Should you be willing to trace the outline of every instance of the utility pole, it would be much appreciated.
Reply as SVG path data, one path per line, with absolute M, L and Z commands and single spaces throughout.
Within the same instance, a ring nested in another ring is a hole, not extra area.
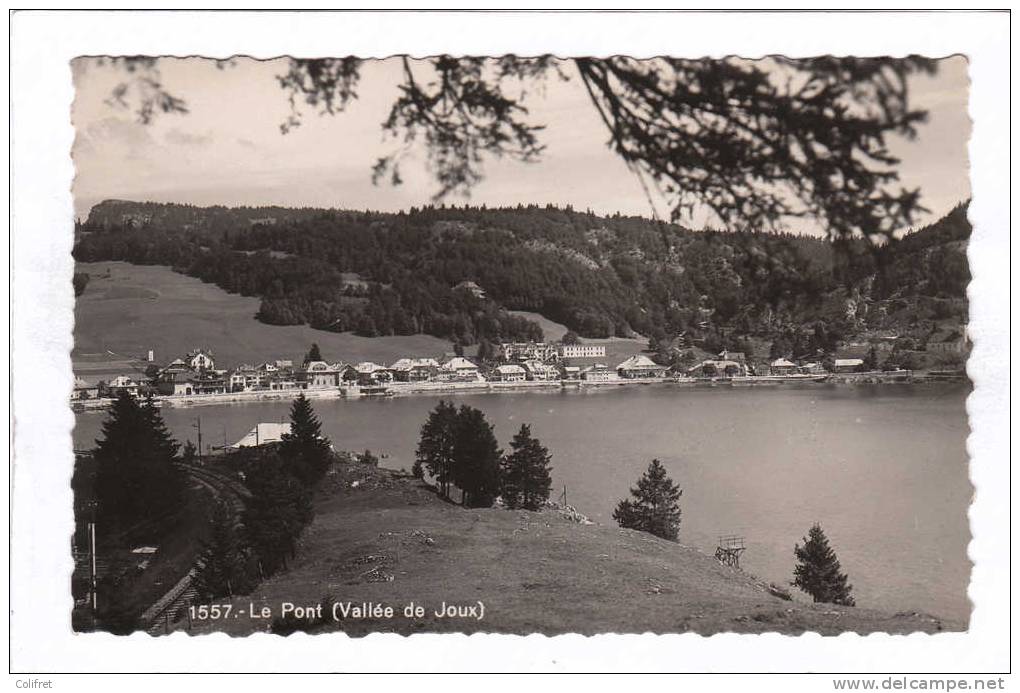
M 95 619 L 97 608 L 97 574 L 95 522 L 89 522 L 89 529 L 90 553 L 90 585 L 92 613 Z
M 202 441 L 201 418 L 196 416 L 196 424 L 198 440 L 198 461 L 200 465 L 202 462 Z
M 90 599 L 93 621 L 95 622 L 97 614 L 97 568 L 96 545 L 96 501 L 90 502 L 92 519 L 88 524 L 90 563 Z

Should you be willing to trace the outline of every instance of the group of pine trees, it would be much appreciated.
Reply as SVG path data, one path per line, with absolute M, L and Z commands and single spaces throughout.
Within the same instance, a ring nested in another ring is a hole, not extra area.
M 108 416 L 102 426 L 102 437 L 97 441 L 92 455 L 95 471 L 94 491 L 97 521 L 112 533 L 130 533 L 139 528 L 152 528 L 179 506 L 184 489 L 183 473 L 174 465 L 180 446 L 170 435 L 159 411 L 151 400 L 140 402 L 128 393 L 122 392 L 110 407 Z
M 413 472 L 416 477 L 424 478 L 427 473 L 434 481 L 442 497 L 450 498 L 453 487 L 460 490 L 462 505 L 469 507 L 491 507 L 499 496 L 506 507 L 536 510 L 548 500 L 551 484 L 551 454 L 531 433 L 530 425 L 524 424 L 510 442 L 511 452 L 505 456 L 499 446 L 491 425 L 480 410 L 466 405 L 457 408 L 451 403 L 441 400 L 422 427 Z
M 218 499 L 211 510 L 195 585 L 201 598 L 209 599 L 246 592 L 257 583 L 257 578 L 287 567 L 288 560 L 295 555 L 300 534 L 313 518 L 312 493 L 334 459 L 330 443 L 321 433 L 321 426 L 309 401 L 301 394 L 291 408 L 291 429 L 278 444 L 230 453 L 228 463 L 242 469 L 250 497 L 239 517 L 224 499 Z M 177 462 L 192 463 L 197 457 L 197 448 L 189 442 L 182 448 L 171 436 L 159 412 L 150 399 L 143 402 L 124 392 L 113 403 L 88 465 L 96 520 L 106 537 L 122 537 L 124 541 L 159 541 L 182 506 L 185 483 L 184 472 Z
M 671 541 L 678 541 L 681 516 L 679 500 L 683 492 L 668 475 L 665 468 L 658 459 L 654 459 L 631 492 L 632 498 L 621 500 L 612 515 L 621 527 L 646 532 Z M 837 557 L 820 525 L 816 523 L 811 528 L 803 546 L 796 544 L 794 551 L 797 560 L 792 584 L 810 595 L 815 602 L 831 603 L 846 606 L 855 606 L 855 600 L 851 595 L 852 589 Z
M 313 518 L 312 494 L 333 460 L 330 441 L 321 434 L 321 425 L 308 399 L 301 393 L 293 402 L 290 415 L 291 431 L 282 436 L 279 444 L 237 451 L 232 463 L 243 468 L 245 484 L 250 494 L 239 522 L 218 505 L 210 518 L 209 539 L 205 546 L 195 584 L 201 598 L 208 600 L 247 591 L 260 578 L 287 569 L 289 560 L 295 556 L 300 535 Z

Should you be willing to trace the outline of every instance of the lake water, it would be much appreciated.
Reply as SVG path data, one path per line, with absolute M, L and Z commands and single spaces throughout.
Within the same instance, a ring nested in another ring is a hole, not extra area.
M 814 522 L 821 523 L 852 582 L 858 604 L 892 611 L 919 610 L 965 621 L 970 609 L 966 593 L 971 566 L 965 552 L 970 536 L 966 514 L 973 490 L 968 479 L 966 386 L 941 384 L 868 386 L 805 385 L 770 388 L 683 388 L 655 386 L 547 393 L 458 395 L 447 398 L 483 409 L 504 448 L 523 422 L 553 453 L 555 497 L 566 487 L 568 502 L 599 523 L 612 524 L 612 510 L 655 456 L 683 489 L 681 542 L 713 554 L 719 534 L 738 534 L 747 538 L 742 567 L 766 580 L 787 584 L 792 577 L 793 549 Z M 338 448 L 388 454 L 384 466 L 411 469 L 420 426 L 439 396 L 313 401 L 324 430 Z M 290 403 L 260 403 L 162 410 L 168 426 L 179 439 L 196 439 L 195 418 L 201 417 L 204 444 L 235 442 L 257 422 L 287 421 Z M 78 414 L 75 447 L 90 447 L 99 433 L 103 413 Z

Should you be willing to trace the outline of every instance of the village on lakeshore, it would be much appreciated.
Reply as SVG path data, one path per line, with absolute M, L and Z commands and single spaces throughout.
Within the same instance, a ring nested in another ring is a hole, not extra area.
M 161 366 L 150 349 L 145 358 L 128 358 L 123 362 L 132 370 L 100 381 L 76 375 L 71 401 L 75 410 L 102 409 L 123 392 L 181 405 L 239 399 L 279 398 L 300 392 L 321 397 L 357 397 L 431 392 L 598 386 L 657 383 L 750 385 L 789 382 L 901 382 L 962 377 L 956 371 L 929 371 L 922 374 L 886 361 L 880 368 L 875 347 L 850 348 L 832 358 L 794 360 L 784 357 L 762 360 L 749 359 L 743 352 L 724 350 L 698 359 L 693 348 L 684 349 L 684 356 L 667 365 L 641 352 L 613 365 L 607 364 L 606 346 L 572 340 L 556 342 L 512 342 L 493 345 L 486 356 L 469 358 L 461 353 L 400 358 L 388 365 L 368 361 L 352 363 L 324 359 L 315 344 L 300 364 L 288 359 L 218 367 L 213 350 L 198 348 Z M 959 332 L 934 339 L 928 346 L 931 351 L 962 353 L 969 347 L 965 334 Z

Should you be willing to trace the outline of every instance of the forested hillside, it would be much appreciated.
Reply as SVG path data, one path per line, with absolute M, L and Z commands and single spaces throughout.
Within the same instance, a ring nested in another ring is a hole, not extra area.
M 533 311 L 588 337 L 647 335 L 659 339 L 680 336 L 734 348 L 751 336 L 818 333 L 819 347 L 866 328 L 912 326 L 920 319 L 966 321 L 965 290 L 969 277 L 964 249 L 971 230 L 962 204 L 940 221 L 877 250 L 859 242 L 836 247 L 826 240 L 802 236 L 745 232 L 694 231 L 670 224 L 637 217 L 607 216 L 552 207 L 429 207 L 398 213 L 208 207 L 113 201 L 99 204 L 77 230 L 76 258 L 82 261 L 123 260 L 140 264 L 164 264 L 230 291 L 261 298 L 258 319 L 271 324 L 309 324 L 318 329 L 355 332 L 365 336 L 425 333 L 469 344 L 479 340 L 540 339 L 541 329 L 507 310 Z M 463 281 L 477 282 L 485 297 L 453 288 Z

